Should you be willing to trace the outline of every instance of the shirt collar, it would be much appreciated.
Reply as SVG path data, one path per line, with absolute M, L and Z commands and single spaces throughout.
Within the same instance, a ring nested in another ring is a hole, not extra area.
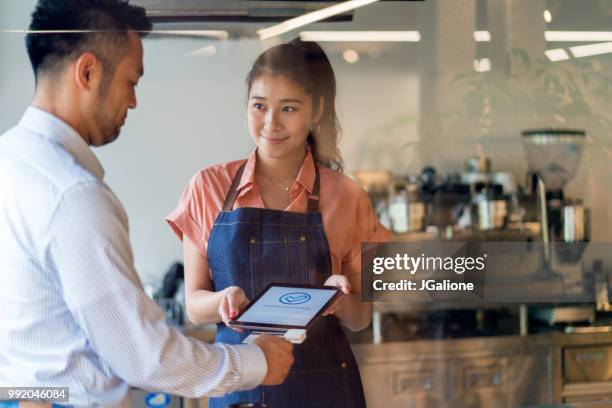
M 310 193 L 312 194 L 315 177 L 315 161 L 309 148 L 307 153 L 296 179 L 297 182 Z M 250 155 L 246 162 L 242 177 L 237 189 L 239 191 L 248 186 L 255 184 L 255 172 L 257 156 L 256 153 L 256 148 Z
M 237 188 L 238 192 L 239 191 L 248 186 L 252 186 L 255 182 L 256 155 L 256 148 L 249 156 L 246 162 L 244 170 L 242 175 L 241 180 Z
M 104 169 L 96 157 L 91 149 L 80 135 L 64 121 L 49 113 L 36 107 L 29 106 L 19 123 L 20 126 L 32 131 L 50 140 L 57 142 L 83 166 L 100 180 L 104 179 Z
M 309 148 L 307 154 L 305 158 L 299 173 L 296 179 L 296 181 L 302 185 L 310 194 L 313 192 L 313 187 L 315 179 L 315 164 L 313 156 Z

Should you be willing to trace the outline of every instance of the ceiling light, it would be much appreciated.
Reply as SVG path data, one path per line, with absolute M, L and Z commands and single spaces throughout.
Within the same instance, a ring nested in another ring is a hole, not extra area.
M 474 34 L 474 40 L 477 42 L 487 42 L 491 41 L 491 36 L 489 31 L 474 31 L 473 36 Z
M 303 26 L 309 24 L 355 9 L 378 1 L 379 0 L 349 0 L 335 5 L 317 10 L 285 21 L 273 26 L 263 29 L 257 31 L 260 39 L 265 40 L 274 37 Z
M 351 49 L 348 49 L 343 52 L 343 58 L 344 58 L 346 62 L 353 64 L 359 61 L 359 55 L 355 50 Z
M 204 47 L 203 47 L 189 53 L 185 54 L 185 56 L 197 56 L 208 57 L 213 55 L 216 54 L 217 48 L 213 45 L 209 45 Z
M 547 56 L 550 61 L 555 62 L 564 60 L 568 60 L 570 58 L 567 52 L 563 49 L 552 49 L 544 51 L 546 56 Z
M 550 11 L 549 10 L 545 10 L 543 14 L 543 17 L 546 23 L 551 23 L 552 19 L 552 15 Z
M 420 41 L 420 33 L 417 31 L 304 31 L 299 34 L 301 40 L 306 41 L 329 42 L 416 42 Z
M 491 62 L 489 58 L 483 58 L 475 60 L 474 61 L 474 70 L 477 72 L 487 72 L 491 70 Z
M 572 41 L 581 42 L 583 41 L 588 42 L 595 42 L 612 41 L 612 32 L 594 31 L 545 31 L 545 37 L 546 41 L 553 42 L 574 42 Z
M 570 50 L 574 57 L 578 58 L 583 57 L 605 54 L 612 52 L 612 42 L 606 42 L 604 43 L 593 44 L 578 46 L 570 47 Z
M 142 31 L 150 34 L 157 35 L 178 36 L 199 37 L 218 40 L 225 40 L 229 38 L 229 32 L 222 30 L 151 30 L 149 31 Z M 81 33 L 93 33 L 115 31 L 123 31 L 121 30 L 36 30 L 11 29 L 7 30 L 0 30 L 0 32 L 8 33 L 39 34 L 58 34 Z
M 211 39 L 222 40 L 227 40 L 229 37 L 229 32 L 222 30 L 152 30 L 148 32 L 155 35 L 181 36 L 189 36 L 202 37 Z

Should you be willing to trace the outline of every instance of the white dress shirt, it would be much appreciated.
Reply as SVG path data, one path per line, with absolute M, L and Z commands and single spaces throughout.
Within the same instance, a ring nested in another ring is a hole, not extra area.
M 17 126 L 0 136 L 0 386 L 45 386 L 70 387 L 70 406 L 130 406 L 129 385 L 191 397 L 218 396 L 231 391 L 253 388 L 261 383 L 267 370 L 265 355 L 256 345 L 208 345 L 188 338 L 166 324 L 164 313 L 145 293 L 133 264 L 126 213 L 116 197 L 103 181 L 103 168 L 89 147 L 74 129 L 53 115 L 30 106 Z

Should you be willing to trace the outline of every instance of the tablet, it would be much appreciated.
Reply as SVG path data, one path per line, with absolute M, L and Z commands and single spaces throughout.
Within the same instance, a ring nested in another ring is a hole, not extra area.
M 290 284 L 272 283 L 261 293 L 234 319 L 230 322 L 229 327 L 273 331 L 285 331 L 291 329 L 307 329 L 333 302 L 342 292 L 335 287 L 327 286 L 317 286 Z

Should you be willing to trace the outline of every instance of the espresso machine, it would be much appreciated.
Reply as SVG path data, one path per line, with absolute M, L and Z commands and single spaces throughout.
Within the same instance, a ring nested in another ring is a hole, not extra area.
M 557 242 L 587 242 L 589 238 L 589 213 L 580 200 L 575 200 L 564 194 L 564 187 L 577 170 L 585 137 L 585 131 L 575 130 L 544 129 L 522 131 L 522 143 L 526 154 L 528 169 L 526 186 L 520 187 L 511 172 L 493 171 L 490 158 L 482 155 L 467 158 L 463 172 L 439 174 L 434 167 L 425 167 L 420 174 L 395 178 L 393 185 L 389 184 L 390 229 L 397 234 L 416 233 L 433 230 L 431 238 L 440 239 L 506 241 L 541 240 L 546 243 Z M 416 217 L 419 222 L 409 222 Z M 420 234 L 419 239 L 428 238 Z
M 518 187 L 511 172 L 492 171 L 491 160 L 484 156 L 475 156 L 467 158 L 463 172 L 439 174 L 434 167 L 425 167 L 419 175 L 412 175 L 396 181 L 389 201 L 390 229 L 399 236 L 395 237 L 405 242 L 430 240 L 481 241 L 524 241 L 528 233 L 520 229 L 517 223 L 520 204 Z

